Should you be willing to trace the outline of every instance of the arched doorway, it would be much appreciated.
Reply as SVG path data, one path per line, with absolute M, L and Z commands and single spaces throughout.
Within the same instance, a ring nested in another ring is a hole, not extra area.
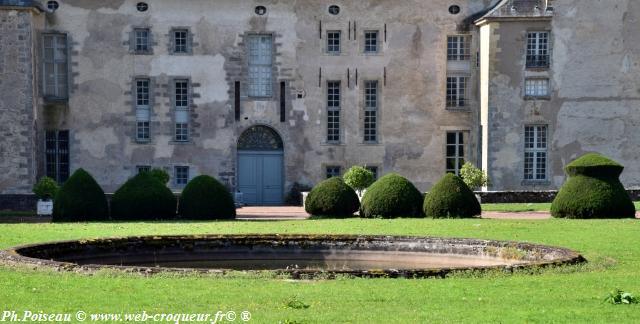
M 238 141 L 237 153 L 238 190 L 243 193 L 243 202 L 248 205 L 283 205 L 283 175 L 284 171 L 283 160 L 283 143 L 281 137 L 270 127 L 260 125 L 251 127 L 243 132 Z

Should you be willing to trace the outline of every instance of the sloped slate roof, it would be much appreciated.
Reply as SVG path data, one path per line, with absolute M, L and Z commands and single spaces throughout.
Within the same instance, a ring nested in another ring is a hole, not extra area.
M 495 7 L 482 17 L 483 18 L 512 17 L 527 17 L 548 16 L 552 16 L 551 11 L 547 10 L 547 0 L 501 0 Z
M 38 1 L 32 0 L 0 0 L 0 7 L 4 6 L 13 7 L 35 8 L 41 11 L 42 12 L 46 11 Z

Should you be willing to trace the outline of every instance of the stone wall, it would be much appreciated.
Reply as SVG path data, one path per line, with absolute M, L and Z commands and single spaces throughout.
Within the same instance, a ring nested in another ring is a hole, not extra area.
M 429 1 L 411 0 L 400 5 L 395 1 L 374 1 L 340 2 L 340 15 L 334 16 L 326 11 L 333 2 L 326 0 L 269 2 L 265 16 L 255 15 L 255 1 L 220 0 L 215 2 L 200 0 L 178 2 L 166 0 L 149 2 L 149 12 L 137 12 L 133 1 L 61 1 L 59 10 L 47 15 L 47 29 L 69 34 L 72 83 L 68 107 L 41 107 L 42 128 L 70 130 L 71 171 L 81 167 L 92 173 L 106 191 L 113 191 L 136 172 L 136 164 L 165 168 L 172 172 L 175 165 L 189 166 L 192 177 L 202 174 L 214 175 L 233 188 L 236 182 L 236 148 L 238 136 L 252 125 L 266 125 L 276 130 L 284 140 L 285 195 L 294 182 L 312 185 L 325 178 L 325 166 L 336 165 L 345 170 L 353 165 L 377 166 L 380 174 L 399 172 L 411 179 L 420 189 L 427 190 L 445 171 L 446 132 L 455 130 L 467 133 L 465 159 L 475 161 L 477 154 L 477 116 L 476 69 L 470 69 L 470 108 L 455 112 L 445 109 L 447 63 L 447 35 L 469 33 L 476 47 L 477 31 L 461 28 L 468 17 L 483 10 L 496 1 L 473 0 L 460 3 L 462 12 L 454 16 L 448 12 L 449 2 L 444 0 Z M 254 33 L 272 34 L 274 39 L 273 98 L 248 98 L 246 36 Z M 189 77 L 193 86 L 191 109 L 192 135 L 189 143 L 177 143 L 172 140 L 171 80 L 176 77 Z M 154 83 L 151 119 L 151 140 L 147 143 L 135 142 L 135 116 L 132 112 L 132 81 L 135 76 L 148 76 Z M 338 144 L 326 143 L 326 82 L 335 80 L 342 82 L 342 141 Z M 378 80 L 380 86 L 379 107 L 379 142 L 374 144 L 364 143 L 364 80 Z M 152 29 L 153 55 L 131 54 L 129 36 L 136 25 Z M 169 31 L 176 27 L 186 27 L 192 32 L 192 50 L 188 55 L 174 55 L 168 50 L 170 42 Z M 328 55 L 325 50 L 327 30 L 342 30 L 342 55 Z M 364 30 L 379 30 L 379 53 L 363 54 Z M 240 120 L 234 118 L 234 82 L 241 83 Z M 285 82 L 285 122 L 279 119 L 279 82 Z
M 0 9 L 0 135 L 2 139 L 0 143 L 0 192 L 8 194 L 30 192 L 31 188 L 35 181 L 36 170 L 35 151 L 35 105 L 34 72 L 33 67 L 34 55 L 32 46 L 33 38 L 33 12 L 29 8 L 17 9 L 9 10 Z

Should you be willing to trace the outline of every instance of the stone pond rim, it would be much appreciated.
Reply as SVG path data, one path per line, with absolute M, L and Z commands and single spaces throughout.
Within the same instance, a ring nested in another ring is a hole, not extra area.
M 105 268 L 143 274 L 153 274 L 161 272 L 188 273 L 226 273 L 230 271 L 255 271 L 268 270 L 298 278 L 322 277 L 329 278 L 342 274 L 363 277 L 403 277 L 407 278 L 442 277 L 451 272 L 469 270 L 506 270 L 566 265 L 587 262 L 579 253 L 564 248 L 521 242 L 460 238 L 346 235 L 308 235 L 249 234 L 245 235 L 201 235 L 141 236 L 65 241 L 25 245 L 0 251 L 0 264 L 12 266 L 24 266 L 82 273 L 92 273 Z

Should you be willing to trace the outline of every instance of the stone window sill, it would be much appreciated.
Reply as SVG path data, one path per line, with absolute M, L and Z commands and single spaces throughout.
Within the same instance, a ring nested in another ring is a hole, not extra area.
M 522 186 L 547 186 L 551 185 L 551 182 L 548 180 L 523 180 L 521 183 Z
M 446 107 L 444 108 L 448 111 L 455 112 L 464 112 L 468 113 L 472 111 L 471 110 L 469 106 L 464 106 L 466 107 Z
M 549 96 L 534 96 L 526 95 L 525 97 L 524 95 L 524 100 L 531 101 L 541 100 L 542 101 L 547 101 L 551 100 L 551 97 Z

